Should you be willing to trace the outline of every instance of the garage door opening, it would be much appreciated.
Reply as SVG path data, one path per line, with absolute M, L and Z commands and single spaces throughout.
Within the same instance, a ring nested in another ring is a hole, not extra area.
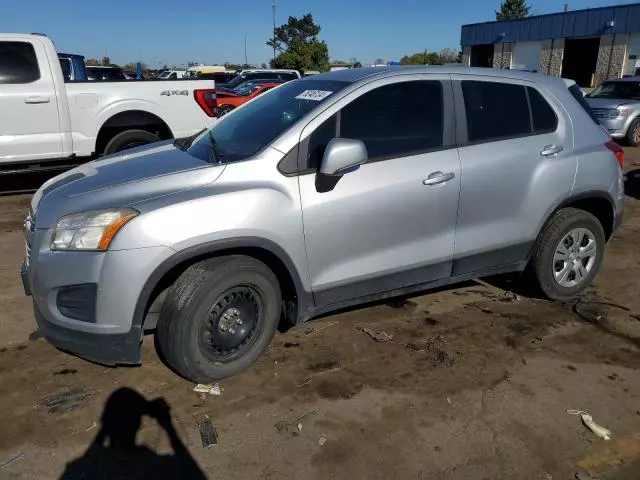
M 486 67 L 491 68 L 493 65 L 494 44 L 481 44 L 479 45 L 473 45 L 471 48 L 470 62 L 470 66 L 475 67 Z
M 597 63 L 600 40 L 597 36 L 596 38 L 574 39 L 566 39 L 565 44 L 561 75 L 564 78 L 572 79 L 581 87 L 592 87 Z

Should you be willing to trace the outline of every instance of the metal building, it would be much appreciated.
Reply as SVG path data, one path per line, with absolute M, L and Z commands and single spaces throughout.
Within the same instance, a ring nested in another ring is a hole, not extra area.
M 582 87 L 595 86 L 605 80 L 640 73 L 640 4 L 631 4 L 542 15 L 506 22 L 489 22 L 464 25 L 461 32 L 462 61 L 465 65 L 526 70 L 573 79 Z

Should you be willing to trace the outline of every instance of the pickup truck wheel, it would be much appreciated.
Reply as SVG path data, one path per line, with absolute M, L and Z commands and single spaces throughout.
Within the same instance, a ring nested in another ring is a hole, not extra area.
M 572 208 L 566 208 L 560 210 L 553 216 L 541 236 L 533 258 L 533 273 L 543 293 L 549 298 L 555 300 L 566 300 L 579 294 L 588 286 L 596 275 L 602 262 L 605 243 L 605 235 L 601 224 L 596 217 L 585 211 Z
M 159 141 L 159 137 L 147 131 L 136 129 L 134 130 L 126 130 L 114 136 L 107 144 L 104 151 L 105 156 L 111 154 L 128 149 L 140 146 Z
M 626 135 L 626 139 L 629 146 L 635 147 L 640 145 L 640 118 L 636 118 L 629 127 Z
M 177 373 L 194 382 L 205 383 L 231 376 L 246 369 L 256 361 L 267 348 L 277 328 L 281 315 L 281 294 L 278 280 L 272 271 L 261 262 L 246 256 L 227 256 L 202 261 L 189 267 L 170 288 L 161 313 L 156 334 L 157 344 L 165 360 Z
M 218 118 L 220 118 L 232 111 L 234 108 L 233 106 L 229 105 L 224 105 L 218 108 Z

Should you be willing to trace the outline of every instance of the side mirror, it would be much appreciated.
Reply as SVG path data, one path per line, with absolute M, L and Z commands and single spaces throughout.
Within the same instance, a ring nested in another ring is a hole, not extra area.
M 343 175 L 357 170 L 359 166 L 367 162 L 368 156 L 365 144 L 359 140 L 343 138 L 333 138 L 328 143 L 324 153 L 319 171 L 316 176 L 316 190 L 321 193 L 331 191 Z

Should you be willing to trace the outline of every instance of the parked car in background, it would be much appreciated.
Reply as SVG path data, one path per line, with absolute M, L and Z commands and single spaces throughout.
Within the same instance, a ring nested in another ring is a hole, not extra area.
M 190 78 L 194 78 L 204 74 L 219 73 L 223 73 L 227 72 L 225 65 L 215 65 L 211 66 L 203 65 L 196 66 L 188 67 L 185 74 L 185 77 Z M 234 73 L 233 71 L 229 73 Z
M 303 77 L 306 77 L 319 74 L 322 72 L 310 70 L 305 70 L 303 73 Z
M 263 354 L 280 324 L 298 324 L 335 310 L 499 273 L 525 272 L 548 298 L 565 301 L 581 293 L 594 280 L 603 259 L 606 243 L 619 226 L 623 209 L 622 150 L 591 118 L 560 78 L 504 70 L 449 67 L 408 67 L 404 69 L 357 68 L 288 82 L 258 97 L 187 141 L 148 146 L 87 164 L 49 181 L 34 195 L 26 222 L 27 256 L 21 275 L 27 292 L 31 291 L 39 332 L 54 345 L 95 361 L 110 364 L 140 364 L 143 332 L 153 331 L 162 356 L 174 370 L 193 382 L 206 383 L 244 371 Z
M 640 79 L 636 77 L 629 77 L 605 82 L 591 92 L 585 95 L 586 100 L 591 107 L 594 114 L 613 138 L 626 141 L 631 146 L 640 146 Z
M 283 82 L 264 82 L 258 81 L 256 84 L 250 81 L 244 83 L 232 90 L 217 90 L 216 100 L 217 106 L 217 116 L 222 117 L 236 108 L 275 87 L 279 86 Z
M 78 62 L 81 57 L 66 55 L 59 59 L 51 40 L 43 35 L 0 34 L 0 113 L 0 168 L 0 174 L 26 168 L 32 171 L 38 168 L 51 169 L 58 165 L 78 164 L 92 157 L 116 152 L 129 147 L 164 140 L 192 135 L 213 123 L 215 102 L 214 81 L 208 80 L 147 82 L 119 79 L 107 82 L 78 82 L 79 78 L 71 78 L 70 72 L 79 73 L 74 69 L 69 70 L 69 57 Z M 116 69 L 105 69 L 110 72 Z
M 123 71 L 123 73 L 126 79 L 129 80 L 136 80 L 138 79 L 137 74 L 136 72 L 131 72 Z
M 250 70 L 243 70 L 234 78 L 225 84 L 217 84 L 218 88 L 232 89 L 249 80 L 254 80 L 258 79 L 271 80 L 282 82 L 293 80 L 300 78 L 299 72 L 295 70 L 256 69 Z
M 215 80 L 216 86 L 225 84 L 234 78 L 237 75 L 233 72 L 215 72 L 213 73 L 200 73 L 196 74 L 193 78 Z
M 181 79 L 185 77 L 186 71 L 178 70 L 166 70 L 168 71 L 164 71 L 156 78 L 163 80 L 172 80 Z
M 127 78 L 119 67 L 105 66 L 90 66 L 86 66 L 87 72 L 88 80 L 101 81 L 122 80 L 126 80 Z

